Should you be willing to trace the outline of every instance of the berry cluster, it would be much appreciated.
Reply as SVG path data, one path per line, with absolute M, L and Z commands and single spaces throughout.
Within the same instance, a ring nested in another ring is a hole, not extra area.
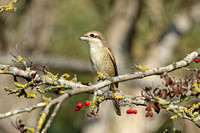
M 129 109 L 131 110 L 127 110 L 127 114 L 137 114 L 137 110 L 133 110 Z
M 75 111 L 78 111 L 83 107 L 83 103 L 81 102 L 79 102 L 76 104 Z M 87 100 L 85 103 L 86 106 L 89 106 L 90 105 L 90 101 Z

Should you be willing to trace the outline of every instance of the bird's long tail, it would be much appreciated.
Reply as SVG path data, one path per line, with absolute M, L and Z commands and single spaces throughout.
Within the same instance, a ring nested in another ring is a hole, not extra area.
M 118 100 L 113 100 L 113 103 L 115 111 L 117 115 L 121 116 L 121 110 L 120 105 Z
M 121 108 L 120 108 L 120 104 L 119 101 L 117 99 L 113 100 L 113 105 L 114 105 L 114 108 L 117 115 L 121 116 Z M 110 86 L 110 90 L 112 90 L 115 94 L 117 87 L 116 88 L 114 84 L 113 84 Z M 118 86 L 118 85 L 117 85 Z

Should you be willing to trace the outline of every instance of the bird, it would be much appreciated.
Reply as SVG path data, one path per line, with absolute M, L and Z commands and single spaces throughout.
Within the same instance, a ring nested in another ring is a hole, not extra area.
M 113 77 L 118 76 L 118 73 L 116 61 L 113 53 L 110 47 L 106 41 L 104 37 L 100 32 L 96 31 L 89 31 L 79 38 L 79 40 L 86 41 L 89 45 L 89 49 L 90 61 L 92 65 L 93 70 L 98 74 L 99 72 L 108 77 Z M 117 115 L 121 116 L 121 111 L 119 103 L 119 101 L 115 100 L 113 100 L 113 102 L 115 109 Z M 115 83 L 110 85 L 110 90 L 114 92 L 116 92 L 116 91 L 118 87 L 118 83 Z

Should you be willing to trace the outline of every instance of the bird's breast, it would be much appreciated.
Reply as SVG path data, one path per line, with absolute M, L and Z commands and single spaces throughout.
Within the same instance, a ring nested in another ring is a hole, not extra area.
M 110 57 L 109 53 L 106 48 L 102 45 L 90 45 L 90 58 L 92 65 L 93 69 L 97 72 L 100 72 L 107 75 L 112 77 L 115 76 L 115 70 L 114 65 Z

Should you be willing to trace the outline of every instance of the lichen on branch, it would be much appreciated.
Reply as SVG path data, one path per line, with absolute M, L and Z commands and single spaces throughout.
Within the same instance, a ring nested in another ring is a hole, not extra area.
M 9 11 L 14 10 L 12 11 L 16 11 L 16 7 L 14 7 L 14 3 L 15 4 L 20 0 L 12 0 L 11 2 L 6 5 L 0 5 L 0 12 Z

